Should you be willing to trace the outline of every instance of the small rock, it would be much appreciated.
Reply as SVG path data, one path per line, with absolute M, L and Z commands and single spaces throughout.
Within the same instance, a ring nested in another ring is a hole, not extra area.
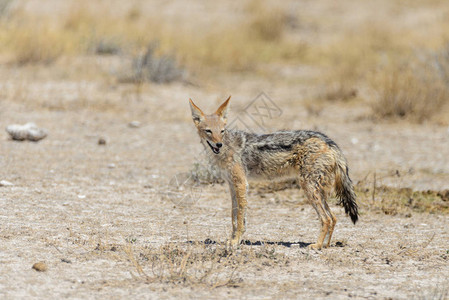
M 78 198 L 81 199 L 85 199 L 86 197 L 86 195 L 83 195 L 82 194 L 78 195 Z
M 0 183 L 0 187 L 5 186 L 13 186 L 14 184 L 10 182 L 5 180 L 1 180 Z
M 6 130 L 13 140 L 22 141 L 27 140 L 36 142 L 46 137 L 47 136 L 47 132 L 45 129 L 39 128 L 33 123 L 27 123 L 23 125 L 16 124 L 10 125 L 6 127 Z
M 106 145 L 106 139 L 102 137 L 101 136 L 98 140 L 98 145 Z
M 48 269 L 47 265 L 43 262 L 38 262 L 34 264 L 33 263 L 32 269 L 33 269 L 40 272 L 44 272 L 48 270 Z
M 346 243 L 341 241 L 337 241 L 335 245 L 335 247 L 344 247 Z
M 132 128 L 139 128 L 141 126 L 141 122 L 137 121 L 133 121 L 129 123 L 128 126 Z
M 71 260 L 64 258 L 62 258 L 61 261 L 62 262 L 70 264 L 73 262 Z
M 110 163 L 110 165 L 109 163 L 107 167 L 111 169 L 115 168 L 117 166 L 113 163 Z

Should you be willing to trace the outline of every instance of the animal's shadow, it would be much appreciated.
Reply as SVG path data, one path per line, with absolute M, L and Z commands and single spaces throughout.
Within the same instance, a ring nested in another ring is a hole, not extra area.
M 293 246 L 297 246 L 300 248 L 305 248 L 311 244 L 312 243 L 307 243 L 299 241 L 297 242 L 272 241 L 257 241 L 244 240 L 239 244 L 242 245 L 257 246 L 270 245 L 278 245 L 290 248 Z M 207 239 L 203 241 L 190 241 L 192 240 L 187 241 L 187 243 L 194 244 L 202 244 L 207 245 L 216 244 L 220 244 L 219 242 L 209 239 Z

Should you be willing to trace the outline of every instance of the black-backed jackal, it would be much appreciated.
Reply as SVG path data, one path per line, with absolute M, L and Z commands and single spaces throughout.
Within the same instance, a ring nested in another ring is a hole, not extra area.
M 229 184 L 232 201 L 232 236 L 228 242 L 231 247 L 239 245 L 245 229 L 245 219 L 247 203 L 247 191 L 248 187 L 247 178 L 260 178 L 269 180 L 284 177 L 297 178 L 308 199 L 318 214 L 321 224 L 321 229 L 317 242 L 308 246 L 314 249 L 320 249 L 329 246 L 337 218 L 331 211 L 326 201 L 333 188 L 345 210 L 355 225 L 358 218 L 358 209 L 352 183 L 349 177 L 347 163 L 345 158 L 336 143 L 322 133 L 302 130 L 296 131 L 281 131 L 269 134 L 255 134 L 237 130 L 226 130 L 227 114 L 230 97 L 212 114 L 206 115 L 190 100 L 190 104 L 193 120 L 198 130 L 198 133 L 212 163 L 222 171 L 223 177 Z

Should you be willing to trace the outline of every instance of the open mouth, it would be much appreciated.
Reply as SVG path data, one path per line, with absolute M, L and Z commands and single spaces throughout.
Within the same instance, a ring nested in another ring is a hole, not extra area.
M 211 144 L 208 140 L 207 142 L 208 144 L 212 150 L 215 154 L 219 154 L 220 153 L 220 149 L 211 145 Z

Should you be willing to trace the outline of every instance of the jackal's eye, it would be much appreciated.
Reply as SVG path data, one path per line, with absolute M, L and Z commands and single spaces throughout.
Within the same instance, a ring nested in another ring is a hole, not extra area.
M 210 134 L 208 135 L 212 134 L 212 131 L 210 129 L 207 129 L 203 130 L 207 133 L 205 134 Z
M 225 132 L 225 130 L 221 130 L 221 134 L 224 134 Z

